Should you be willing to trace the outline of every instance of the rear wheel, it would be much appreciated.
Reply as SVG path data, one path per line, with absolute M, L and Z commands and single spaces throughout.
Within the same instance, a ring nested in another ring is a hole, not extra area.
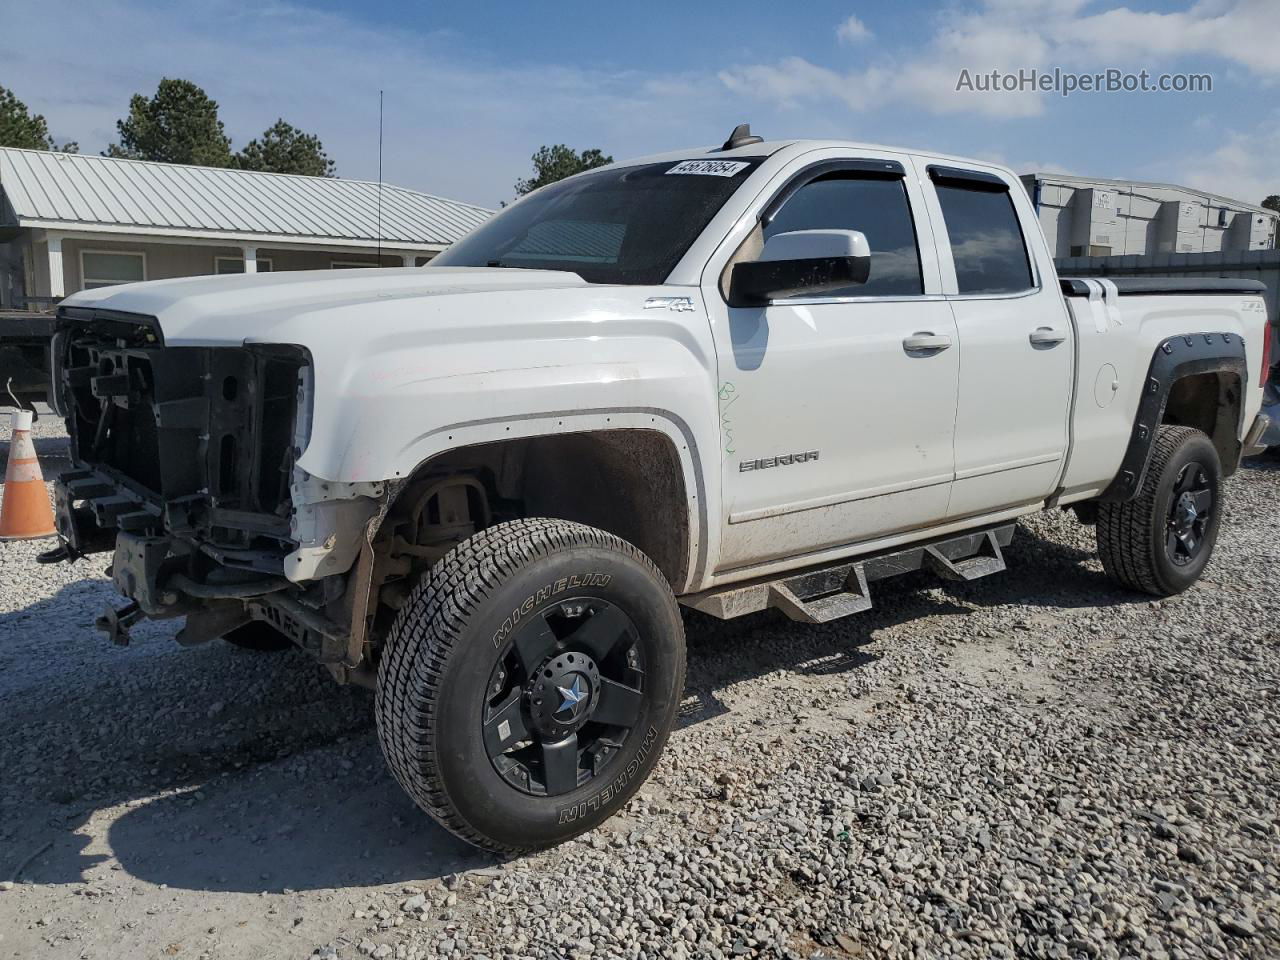
M 1122 585 L 1158 596 L 1169 596 L 1187 589 L 1200 577 L 1213 552 L 1221 515 L 1222 470 L 1216 449 L 1205 433 L 1189 427 L 1163 426 L 1158 429 L 1150 463 L 1139 494 L 1129 502 L 1100 504 L 1097 531 L 1100 556 L 1107 574 Z
M 379 739 L 393 774 L 413 799 L 447 829 L 481 847 L 505 853 L 551 846 L 593 828 L 624 805 L 652 770 L 674 723 L 684 680 L 684 633 L 674 595 L 656 567 L 637 548 L 605 532 L 566 521 L 534 519 L 500 524 L 466 540 L 438 562 L 414 590 L 391 628 L 379 665 L 376 702 Z

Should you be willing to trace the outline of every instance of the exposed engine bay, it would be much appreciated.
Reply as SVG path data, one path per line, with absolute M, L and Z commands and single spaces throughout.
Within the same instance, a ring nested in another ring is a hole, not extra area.
M 409 485 L 415 496 L 388 514 L 397 483 L 338 483 L 311 476 L 296 465 L 311 432 L 312 367 L 304 349 L 283 345 L 165 347 L 159 326 L 148 316 L 64 308 L 53 346 L 58 411 L 68 419 L 73 467 L 54 486 L 60 547 L 44 556 L 50 562 L 113 551 L 109 576 L 131 603 L 105 612 L 97 623 L 116 643 L 128 643 L 130 627 L 142 618 L 188 618 L 177 640 L 185 645 L 204 643 L 254 621 L 263 621 L 324 663 L 342 680 L 368 681 L 370 636 L 380 633 L 417 573 L 488 519 L 486 491 L 473 476 L 424 477 Z
M 114 550 L 110 573 L 118 589 L 134 602 L 118 611 L 108 611 L 98 623 L 118 642 L 127 642 L 129 625 L 142 617 L 189 617 L 179 641 L 196 644 L 253 619 L 264 619 L 304 647 L 324 647 L 325 635 L 343 633 L 323 616 L 325 584 L 301 590 L 285 575 L 288 560 L 304 567 L 292 487 L 310 480 L 294 467 L 307 438 L 311 370 L 304 350 L 281 345 L 165 348 L 159 328 L 146 317 L 65 309 L 53 346 L 58 404 L 68 420 L 74 470 L 60 477 L 55 492 L 62 558 Z M 315 525 L 310 504 L 304 518 Z

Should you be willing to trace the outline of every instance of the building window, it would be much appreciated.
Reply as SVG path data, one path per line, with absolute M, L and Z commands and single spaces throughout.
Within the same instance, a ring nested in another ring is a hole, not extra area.
M 145 254 L 138 252 L 124 252 L 89 250 L 82 250 L 80 255 L 83 289 L 90 289 L 117 284 L 142 281 L 146 279 L 146 265 Z
M 217 256 L 214 259 L 215 274 L 219 275 L 228 274 L 239 274 L 245 272 L 245 262 L 243 257 Z M 273 262 L 271 258 L 257 257 L 257 272 L 262 273 L 273 272 Z

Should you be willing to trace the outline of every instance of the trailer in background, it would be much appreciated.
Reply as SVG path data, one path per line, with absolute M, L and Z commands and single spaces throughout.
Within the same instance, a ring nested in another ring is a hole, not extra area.
M 54 314 L 22 310 L 0 309 L 0 405 L 9 405 L 14 398 L 22 408 L 33 410 L 35 402 L 44 402 L 48 398 L 50 382 L 50 345 L 55 319 Z

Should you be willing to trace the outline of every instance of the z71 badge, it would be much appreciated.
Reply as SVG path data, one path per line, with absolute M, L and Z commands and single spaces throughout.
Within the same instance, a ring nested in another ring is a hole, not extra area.
M 800 464 L 819 460 L 819 450 L 805 452 L 781 455 L 767 458 L 743 461 L 739 462 L 739 472 L 747 472 L 761 470 L 776 467 Z

